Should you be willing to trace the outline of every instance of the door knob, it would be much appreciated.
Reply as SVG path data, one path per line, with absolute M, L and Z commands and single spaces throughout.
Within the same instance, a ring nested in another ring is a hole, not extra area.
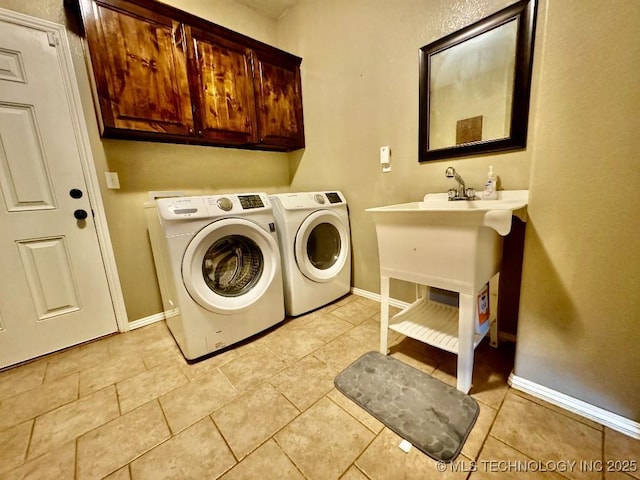
M 76 219 L 79 220 L 84 220 L 87 218 L 88 214 L 86 210 L 82 209 L 76 209 L 73 214 Z
M 69 193 L 72 198 L 77 199 L 81 198 L 83 196 L 83 192 L 81 190 L 74 188 L 75 189 L 71 189 Z

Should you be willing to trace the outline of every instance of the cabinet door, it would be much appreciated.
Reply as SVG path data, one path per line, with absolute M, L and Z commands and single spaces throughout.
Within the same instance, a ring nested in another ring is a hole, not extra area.
M 299 63 L 288 62 L 285 58 L 254 51 L 254 65 L 253 78 L 256 97 L 259 139 L 261 145 L 290 150 L 304 147 L 304 131 L 303 127 L 301 85 Z
M 196 123 L 198 135 L 204 138 L 229 144 L 248 144 L 257 142 L 257 133 L 254 96 L 251 71 L 251 51 L 246 47 L 193 27 L 186 27 L 189 40 L 190 75 L 196 116 Z
M 132 131 L 179 135 L 189 135 L 194 131 L 186 63 L 186 47 L 182 25 L 151 10 L 120 0 L 82 0 L 81 4 L 101 112 L 104 136 L 129 136 Z

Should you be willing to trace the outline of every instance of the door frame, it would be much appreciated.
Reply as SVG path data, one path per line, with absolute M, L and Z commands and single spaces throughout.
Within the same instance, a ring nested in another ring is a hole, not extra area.
M 60 67 L 73 126 L 88 197 L 94 216 L 94 222 L 110 295 L 115 314 L 118 330 L 124 332 L 129 330 L 128 319 L 107 222 L 92 151 L 85 117 L 83 112 L 81 98 L 65 26 L 52 22 L 2 8 L 0 8 L 0 20 L 22 26 L 42 31 L 55 37 Z

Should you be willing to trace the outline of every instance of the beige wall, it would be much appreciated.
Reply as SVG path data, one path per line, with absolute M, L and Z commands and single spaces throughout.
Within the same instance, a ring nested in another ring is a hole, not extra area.
M 446 191 L 453 183 L 443 175 L 447 166 L 454 166 L 470 186 L 480 187 L 484 182 L 490 163 L 494 166 L 504 189 L 522 189 L 528 187 L 531 150 L 491 156 L 418 163 L 418 55 L 420 47 L 500 9 L 512 2 L 504 0 L 486 0 L 475 2 L 440 0 L 339 0 L 307 1 L 303 0 L 278 21 L 280 46 L 303 57 L 302 73 L 304 113 L 306 133 L 306 150 L 291 160 L 292 190 L 336 188 L 342 190 L 349 202 L 353 249 L 353 283 L 355 287 L 375 292 L 379 291 L 376 235 L 371 218 L 364 210 L 370 207 L 421 199 L 425 193 Z M 379 146 L 390 145 L 392 153 L 392 172 L 382 173 L 379 161 Z M 407 300 L 413 295 L 414 288 L 392 281 L 392 296 Z
M 640 232 L 637 191 L 640 182 L 640 149 L 638 145 L 640 97 L 640 1 L 549 1 L 544 39 L 538 45 L 542 54 L 542 66 L 537 79 L 540 89 L 535 127 L 537 140 L 533 146 L 529 216 L 527 230 L 515 373 L 519 376 L 637 421 L 640 417 Z

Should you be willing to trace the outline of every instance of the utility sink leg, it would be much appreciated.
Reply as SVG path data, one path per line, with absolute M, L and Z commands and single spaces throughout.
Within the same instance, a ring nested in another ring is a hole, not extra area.
M 491 314 L 489 335 L 490 337 L 490 346 L 494 348 L 498 348 L 499 336 L 498 320 L 497 315 L 498 308 L 497 307 L 497 295 L 493 294 L 490 297 L 490 310 Z M 490 281 L 490 291 L 499 292 L 499 287 L 500 275 L 498 272 Z
M 459 297 L 458 348 L 457 379 L 457 389 L 464 393 L 468 393 L 471 387 L 473 370 L 474 356 L 474 342 L 476 307 L 475 296 L 460 293 Z
M 494 348 L 498 348 L 499 344 L 498 343 L 498 326 L 497 319 L 491 319 L 490 328 L 490 346 Z
M 380 352 L 384 355 L 388 355 L 388 337 L 389 315 L 389 277 L 385 276 L 381 276 L 381 308 L 380 331 Z

